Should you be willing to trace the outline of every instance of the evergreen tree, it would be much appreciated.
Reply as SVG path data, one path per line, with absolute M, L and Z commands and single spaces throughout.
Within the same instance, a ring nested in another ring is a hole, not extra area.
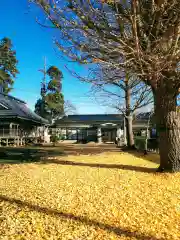
M 63 76 L 61 71 L 56 67 L 55 66 L 51 66 L 46 72 L 50 79 L 46 87 L 43 83 L 43 85 L 41 89 L 41 98 L 36 102 L 35 107 L 35 112 L 41 116 L 47 119 L 51 122 L 64 114 L 64 97 L 61 91 L 62 89 L 62 80 Z
M 0 42 L 0 84 L 4 93 L 6 94 L 11 91 L 14 81 L 14 77 L 15 79 L 17 72 L 18 74 L 17 65 L 18 62 L 16 58 L 16 53 L 12 48 L 13 46 L 11 40 L 8 38 L 3 38 Z
M 36 103 L 35 106 L 35 113 L 42 117 L 46 119 L 47 117 L 48 119 L 48 108 L 47 104 L 43 98 L 39 98 Z
M 56 67 L 55 66 L 51 66 L 47 71 L 48 76 L 49 74 L 50 80 L 47 87 L 47 93 L 45 98 L 48 108 L 50 119 L 51 122 L 64 114 L 64 97 L 61 91 L 62 89 L 62 81 L 63 75 L 61 71 Z

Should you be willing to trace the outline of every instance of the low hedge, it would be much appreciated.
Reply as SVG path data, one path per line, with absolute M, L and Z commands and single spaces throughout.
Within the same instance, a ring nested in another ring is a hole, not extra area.
M 138 150 L 144 150 L 145 148 L 145 137 L 135 137 L 135 145 Z M 148 141 L 147 148 L 150 149 L 157 150 L 158 148 L 158 142 L 156 138 L 152 138 L 148 139 Z

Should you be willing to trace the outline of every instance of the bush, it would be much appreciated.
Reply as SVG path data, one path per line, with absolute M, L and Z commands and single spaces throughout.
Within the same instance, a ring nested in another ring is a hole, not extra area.
M 63 135 L 59 135 L 59 140 L 63 141 L 64 139 L 65 141 L 65 136 Z
M 144 150 L 145 148 L 145 137 L 135 137 L 135 147 L 139 150 Z
M 138 150 L 145 150 L 145 139 L 146 141 L 145 137 L 135 137 L 135 145 Z M 150 149 L 157 150 L 158 148 L 158 142 L 156 138 L 150 138 L 149 140 L 148 138 L 148 142 L 147 146 L 148 144 L 147 148 Z
M 59 141 L 59 137 L 56 135 L 51 135 L 50 137 L 50 141 L 55 144 L 56 143 Z

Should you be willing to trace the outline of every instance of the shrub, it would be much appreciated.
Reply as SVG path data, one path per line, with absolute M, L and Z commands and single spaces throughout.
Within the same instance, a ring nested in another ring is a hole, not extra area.
M 59 135 L 59 140 L 63 141 L 64 139 L 65 141 L 65 136 L 63 135 Z
M 145 137 L 135 137 L 135 145 L 138 150 L 145 150 Z M 158 148 L 158 142 L 156 138 L 150 138 L 149 140 L 148 138 L 148 142 L 147 146 L 148 144 L 147 148 L 150 149 L 157 150 Z
M 59 141 L 59 137 L 56 135 L 52 135 L 50 136 L 50 140 L 54 145 Z
M 145 148 L 145 137 L 135 137 L 135 147 L 139 150 L 144 150 Z

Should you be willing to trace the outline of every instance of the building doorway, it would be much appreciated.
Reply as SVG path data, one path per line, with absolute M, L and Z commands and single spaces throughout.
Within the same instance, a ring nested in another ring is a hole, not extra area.
M 102 141 L 105 142 L 115 142 L 116 140 L 116 136 L 117 130 L 116 128 L 110 129 L 112 128 L 102 128 Z

